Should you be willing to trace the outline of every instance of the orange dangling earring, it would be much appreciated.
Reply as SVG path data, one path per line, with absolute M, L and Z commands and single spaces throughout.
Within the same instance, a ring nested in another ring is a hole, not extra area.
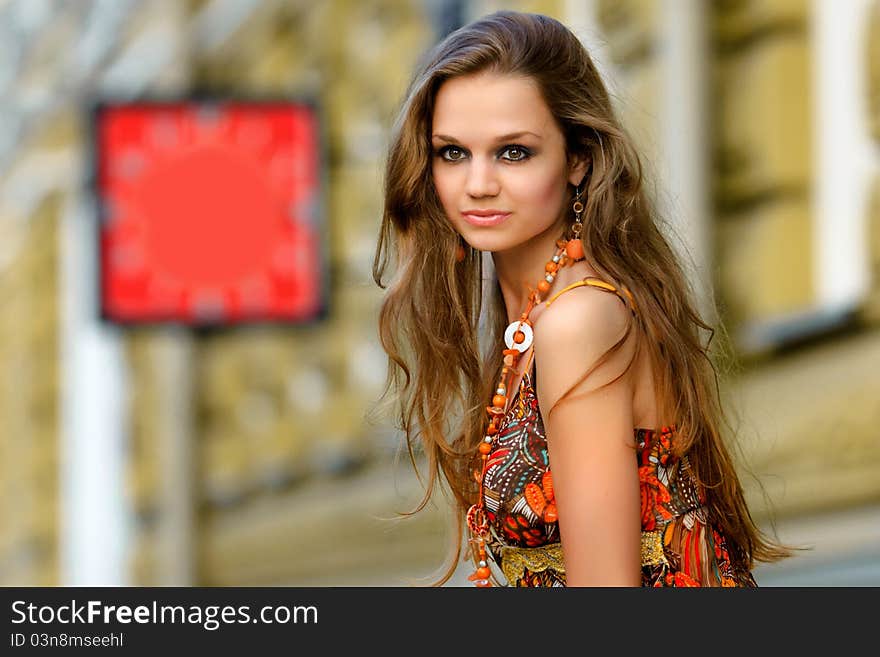
M 572 206 L 575 216 L 575 221 L 572 227 L 572 238 L 566 244 L 565 250 L 567 257 L 574 261 L 582 260 L 584 257 L 583 243 L 580 237 L 583 226 L 581 218 L 585 206 L 581 200 L 581 187 L 577 185 L 574 203 Z

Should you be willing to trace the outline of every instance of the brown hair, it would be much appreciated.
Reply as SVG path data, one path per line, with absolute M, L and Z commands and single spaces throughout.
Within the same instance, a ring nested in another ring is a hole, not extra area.
M 407 516 L 425 508 L 438 481 L 448 484 L 458 510 L 449 558 L 436 586 L 450 579 L 461 555 L 462 517 L 479 493 L 474 477 L 476 449 L 487 425 L 485 406 L 501 364 L 500 345 L 507 316 L 496 283 L 483 318 L 483 264 L 479 253 L 467 248 L 464 262 L 456 263 L 457 235 L 441 208 L 432 180 L 430 133 L 434 100 L 438 89 L 449 78 L 486 71 L 525 76 L 535 81 L 564 135 L 568 154 L 587 154 L 590 167 L 586 173 L 582 239 L 593 269 L 630 290 L 639 311 L 635 320 L 639 346 L 650 353 L 660 418 L 675 418 L 677 454 L 687 453 L 694 475 L 705 489 L 712 520 L 727 537 L 735 557 L 744 567 L 785 557 L 789 551 L 765 538 L 750 517 L 733 461 L 721 433 L 723 416 L 717 372 L 708 348 L 716 331 L 701 319 L 691 300 L 692 292 L 672 249 L 658 228 L 654 212 L 642 188 L 643 171 L 638 156 L 615 116 L 605 87 L 584 46 L 570 30 L 549 16 L 500 10 L 451 33 L 428 53 L 407 93 L 394 128 L 386 164 L 384 212 L 373 267 L 374 281 L 387 290 L 379 314 L 379 337 L 390 362 L 384 395 L 395 391 L 395 415 L 417 472 L 415 450 L 422 450 L 427 462 L 428 478 L 422 500 Z M 387 284 L 382 279 L 391 262 L 394 276 Z M 710 332 L 705 345 L 700 341 L 701 329 Z

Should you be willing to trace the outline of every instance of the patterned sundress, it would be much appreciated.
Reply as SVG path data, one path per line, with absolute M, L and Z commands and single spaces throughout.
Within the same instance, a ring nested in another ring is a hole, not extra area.
M 542 587 L 565 586 L 565 575 L 545 432 L 531 373 L 528 365 L 518 390 L 496 434 L 484 479 L 484 503 L 492 537 L 489 546 L 493 558 L 500 566 L 508 585 L 519 587 Z M 671 449 L 676 427 L 672 424 L 659 429 L 634 428 L 634 436 L 638 447 L 635 466 L 638 470 L 641 499 L 641 570 L 643 586 L 699 586 L 754 587 L 756 583 L 750 572 L 736 566 L 728 551 L 725 537 L 708 522 L 705 497 L 692 476 L 687 456 L 676 457 Z M 602 282 L 600 288 L 616 293 L 626 304 L 626 299 L 607 283 Z

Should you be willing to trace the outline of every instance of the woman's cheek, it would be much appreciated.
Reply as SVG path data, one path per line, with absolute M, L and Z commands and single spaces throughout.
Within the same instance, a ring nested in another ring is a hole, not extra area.
M 554 204 L 562 202 L 558 177 L 534 176 L 525 176 L 511 185 L 512 193 L 519 203 L 533 207 L 547 208 L 549 204 Z

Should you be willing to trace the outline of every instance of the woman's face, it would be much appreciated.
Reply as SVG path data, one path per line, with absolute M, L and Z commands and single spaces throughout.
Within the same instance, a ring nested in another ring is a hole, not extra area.
M 518 247 L 551 234 L 553 239 L 560 237 L 565 216 L 561 210 L 567 198 L 566 184 L 579 184 L 585 172 L 585 164 L 568 167 L 564 137 L 534 82 L 529 78 L 488 72 L 452 78 L 441 85 L 436 95 L 431 134 L 433 180 L 445 213 L 457 232 L 474 248 L 482 251 L 499 252 Z

